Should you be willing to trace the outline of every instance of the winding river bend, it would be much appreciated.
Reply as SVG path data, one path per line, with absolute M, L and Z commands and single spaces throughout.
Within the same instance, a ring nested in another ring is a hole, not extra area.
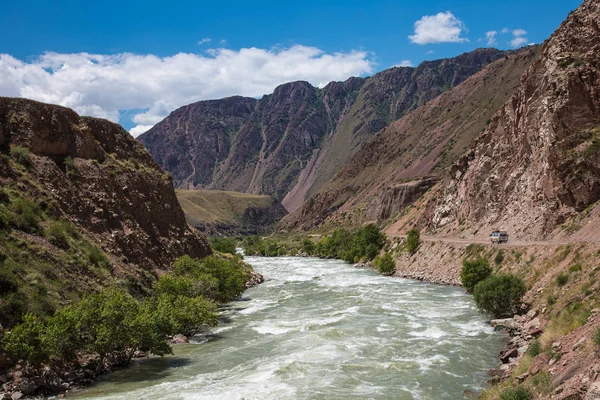
M 460 399 L 464 390 L 480 390 L 487 378 L 486 371 L 496 365 L 495 355 L 504 338 L 493 331 L 477 311 L 471 297 L 464 294 L 461 289 L 383 277 L 370 270 L 356 269 L 340 261 L 305 258 L 271 258 L 247 257 L 246 261 L 267 278 L 265 283 L 246 292 L 245 298 L 234 303 L 222 313 L 224 322 L 205 335 L 194 338 L 203 343 L 175 346 L 175 356 L 143 360 L 130 369 L 117 372 L 74 397 L 92 399 L 410 399 Z

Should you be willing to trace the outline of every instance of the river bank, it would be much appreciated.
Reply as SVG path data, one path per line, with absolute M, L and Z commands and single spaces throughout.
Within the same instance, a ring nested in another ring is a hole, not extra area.
M 422 243 L 413 256 L 401 251 L 395 252 L 396 270 L 394 276 L 414 279 L 445 285 L 459 285 L 462 259 L 475 256 L 483 256 L 489 259 L 495 273 L 512 273 L 524 278 L 529 290 L 524 298 L 525 310 L 524 314 L 499 323 L 511 336 L 508 346 L 499 353 L 499 369 L 491 372 L 491 382 L 497 384 L 484 393 L 484 399 L 497 399 L 501 390 L 511 387 L 523 386 L 532 390 L 537 398 L 568 399 L 600 399 L 597 381 L 600 369 L 600 359 L 598 355 L 599 342 L 593 339 L 600 326 L 599 307 L 600 250 L 593 243 L 584 243 L 561 245 L 556 244 L 524 246 L 474 244 L 427 241 Z M 391 248 L 401 248 L 402 239 L 394 238 Z

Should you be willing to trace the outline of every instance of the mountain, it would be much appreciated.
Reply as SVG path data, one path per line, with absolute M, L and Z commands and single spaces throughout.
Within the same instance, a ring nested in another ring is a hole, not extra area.
M 529 67 L 536 56 L 537 47 L 528 47 L 517 53 L 507 55 L 484 68 L 457 86 L 384 128 L 367 141 L 330 182 L 281 223 L 280 227 L 311 229 L 326 222 L 336 225 L 357 225 L 367 220 L 384 221 L 396 216 L 438 182 L 444 171 L 466 151 L 473 140 L 483 131 L 493 115 L 511 95 L 523 72 Z
M 231 235 L 253 235 L 266 233 L 273 230 L 276 223 L 287 213 L 284 207 L 270 196 L 233 192 L 210 190 L 176 190 L 177 197 L 189 224 L 202 232 L 212 236 L 216 236 L 224 234 Z
M 139 138 L 162 168 L 172 173 L 176 187 L 187 189 L 215 189 L 269 195 L 282 202 L 288 211 L 293 211 L 306 199 L 324 185 L 359 150 L 363 143 L 388 124 L 414 110 L 460 83 L 490 63 L 513 53 L 490 49 L 479 49 L 454 58 L 425 62 L 416 68 L 402 67 L 385 70 L 369 78 L 351 78 L 344 82 L 332 82 L 322 88 L 316 88 L 305 82 L 295 82 L 281 85 L 270 95 L 265 95 L 259 100 L 240 97 L 198 102 L 178 109 Z
M 202 257 L 212 253 L 205 238 L 189 227 L 177 200 L 170 176 L 161 170 L 145 149 L 120 126 L 105 120 L 79 116 L 70 109 L 24 99 L 0 98 L 0 325 L 9 326 L 25 311 L 33 312 L 39 316 L 47 316 L 60 306 L 73 302 L 85 294 L 109 284 L 123 285 L 135 293 L 143 293 L 154 282 L 157 270 L 166 270 L 177 257 L 188 254 L 194 257 Z
M 522 77 L 520 87 L 494 116 L 484 133 L 479 136 L 474 146 L 451 169 L 451 178 L 438 199 L 429 206 L 432 216 L 430 227 L 438 229 L 449 229 L 469 222 L 469 228 L 474 232 L 483 227 L 501 226 L 518 236 L 538 238 L 557 235 L 556 228 L 595 204 L 600 198 L 600 25 L 600 2 L 586 0 L 578 10 L 570 14 L 566 20 L 542 47 L 540 56 Z

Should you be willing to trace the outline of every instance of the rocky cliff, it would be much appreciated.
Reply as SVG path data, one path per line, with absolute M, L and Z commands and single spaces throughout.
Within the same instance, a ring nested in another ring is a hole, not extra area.
M 406 183 L 413 180 L 420 181 L 423 177 L 439 175 L 464 153 L 474 138 L 482 132 L 494 114 L 510 96 L 518 84 L 521 74 L 529 67 L 536 56 L 537 48 L 531 47 L 506 56 L 484 68 L 460 84 L 395 122 L 387 126 L 363 144 L 361 148 L 328 184 L 282 221 L 281 227 L 309 229 L 327 222 L 333 224 L 359 224 L 366 220 L 382 221 L 400 213 L 415 200 L 416 196 L 394 195 L 394 191 L 414 186 L 422 187 L 420 183 Z
M 305 82 L 294 82 L 280 86 L 273 93 L 258 100 L 238 97 L 212 101 L 204 101 L 180 108 L 139 138 L 162 167 L 172 173 L 176 187 L 190 189 L 217 189 L 271 195 L 282 202 L 288 210 L 294 210 L 307 198 L 325 184 L 360 148 L 364 142 L 390 122 L 403 116 L 460 83 L 490 63 L 512 53 L 492 49 L 480 49 L 454 58 L 421 63 L 417 68 L 400 67 L 383 71 L 370 78 L 351 78 L 344 82 L 332 82 L 320 90 Z
M 600 4 L 596 1 L 586 0 L 578 10 L 574 11 L 542 47 L 540 56 L 522 77 L 519 88 L 494 116 L 485 131 L 470 150 L 451 170 L 451 179 L 442 197 L 435 207 L 432 227 L 446 229 L 466 224 L 475 232 L 479 228 L 499 225 L 520 236 L 543 237 L 553 232 L 555 228 L 600 199 L 600 19 Z
M 185 254 L 201 257 L 212 253 L 206 240 L 186 224 L 184 214 L 178 203 L 170 176 L 161 170 L 145 149 L 120 126 L 105 120 L 77 116 L 71 109 L 22 99 L 0 98 L 0 181 L 1 185 L 0 202 L 0 263 L 2 267 L 0 286 L 9 281 L 26 298 L 37 299 L 49 306 L 41 315 L 51 311 L 52 307 L 67 302 L 79 293 L 121 279 L 139 288 L 151 284 L 154 269 L 167 269 L 175 258 Z M 6 299 L 1 297 L 0 301 L 3 311 Z

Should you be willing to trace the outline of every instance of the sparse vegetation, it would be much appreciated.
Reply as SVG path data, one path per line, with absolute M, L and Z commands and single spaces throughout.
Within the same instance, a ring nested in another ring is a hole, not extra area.
M 504 260 L 504 251 L 501 249 L 499 249 L 494 258 L 494 262 L 498 267 Z
M 563 286 L 567 284 L 569 280 L 569 276 L 566 274 L 562 273 L 558 275 L 556 279 L 556 282 L 558 286 Z
M 526 387 L 522 386 L 518 386 L 514 388 L 508 388 L 502 391 L 500 395 L 500 400 L 529 400 L 533 399 L 533 395 Z
M 412 228 L 407 234 L 406 245 L 406 249 L 408 253 L 413 254 L 416 252 L 420 245 L 420 232 L 416 229 Z
M 595 329 L 592 336 L 593 343 L 594 343 L 596 347 L 600 347 L 600 327 L 599 327 Z
M 19 146 L 10 146 L 10 155 L 14 161 L 28 169 L 32 167 L 33 163 L 32 157 L 30 152 L 27 148 Z

